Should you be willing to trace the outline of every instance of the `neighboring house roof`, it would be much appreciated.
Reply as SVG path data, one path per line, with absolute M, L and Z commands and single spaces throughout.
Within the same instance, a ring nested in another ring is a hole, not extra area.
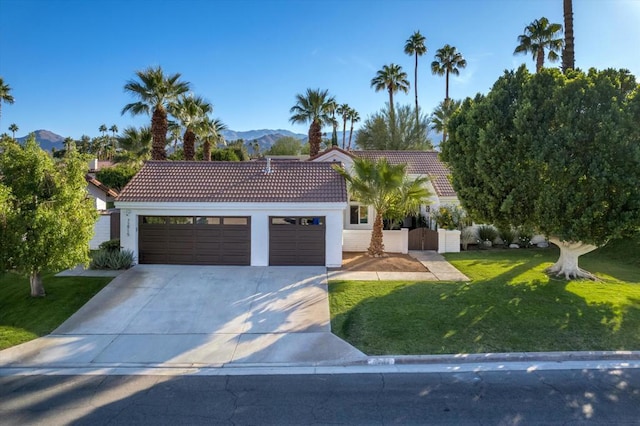
M 386 158 L 390 164 L 407 164 L 407 174 L 422 175 L 429 176 L 438 196 L 449 197 L 455 197 L 457 195 L 451 184 L 448 176 L 452 173 L 440 160 L 436 151 L 413 151 L 379 150 L 346 151 L 336 147 L 332 148 L 311 158 L 311 160 L 336 152 L 352 157 L 366 158 L 372 161 L 376 161 L 381 158 Z
M 89 184 L 94 186 L 105 193 L 107 195 L 114 198 L 118 196 L 118 192 L 106 186 L 99 181 L 94 177 L 88 174 L 86 176 L 85 174 L 85 179 Z
M 347 202 L 346 184 L 344 178 L 333 169 L 330 163 L 279 161 L 270 162 L 270 171 L 266 172 L 268 162 L 199 162 L 177 161 L 148 161 L 121 192 L 117 200 L 121 202 L 290 202 L 302 203 Z

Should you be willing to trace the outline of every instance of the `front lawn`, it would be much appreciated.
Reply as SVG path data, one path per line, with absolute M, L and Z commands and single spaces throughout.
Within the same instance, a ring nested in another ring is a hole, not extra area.
M 434 354 L 536 351 L 632 350 L 640 350 L 640 268 L 633 258 L 639 254 L 628 250 L 624 261 L 596 252 L 581 259 L 581 266 L 601 277 L 601 282 L 552 280 L 542 271 L 558 259 L 558 249 L 548 249 L 472 251 L 446 255 L 449 261 L 474 281 L 467 283 L 437 282 L 374 282 L 338 281 L 330 283 L 330 302 L 333 332 L 369 355 L 400 354 Z
M 108 283 L 113 279 L 109 277 L 55 277 L 51 274 L 43 275 L 43 282 L 47 296 L 43 298 L 30 298 L 29 279 L 10 273 L 0 274 L 0 350 L 25 342 L 50 333 L 82 306 Z

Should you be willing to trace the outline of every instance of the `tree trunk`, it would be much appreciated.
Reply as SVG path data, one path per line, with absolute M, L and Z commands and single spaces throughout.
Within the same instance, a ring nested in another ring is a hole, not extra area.
M 195 133 L 189 129 L 185 131 L 183 138 L 183 142 L 184 158 L 187 161 L 194 161 L 195 153 Z
M 41 273 L 37 272 L 32 272 L 30 275 L 30 281 L 31 297 L 43 297 L 46 295 L 42 281 Z
M 390 149 L 395 149 L 395 126 L 396 128 L 395 112 L 393 102 L 393 90 L 389 87 L 388 89 L 390 101 L 389 109 L 390 113 L 390 123 L 391 147 L 388 146 L 385 148 Z
M 563 0 L 564 19 L 565 39 L 565 44 L 562 53 L 562 68 L 564 74 L 570 69 L 575 69 L 575 59 L 573 21 L 572 0 Z
M 342 149 L 345 149 L 346 139 L 346 124 L 347 120 L 343 117 L 343 136 Z
M 168 128 L 168 123 L 166 113 L 161 106 L 154 109 L 152 120 L 152 136 L 153 140 L 152 145 L 152 159 L 161 161 L 167 158 L 165 149 L 166 141 L 166 136 Z
M 597 249 L 597 246 L 580 242 L 572 242 L 562 241 L 556 237 L 552 237 L 548 240 L 560 248 L 560 255 L 558 261 L 553 265 L 545 270 L 547 273 L 563 277 L 568 280 L 574 278 L 585 278 L 593 280 L 598 280 L 594 275 L 578 267 L 578 257 Z
M 347 150 L 349 151 L 351 150 L 351 146 L 352 136 L 354 126 L 354 122 L 353 121 L 351 122 L 350 133 L 348 143 L 348 145 Z
M 445 104 L 449 98 L 449 71 L 447 68 L 445 75 L 446 82 L 445 93 Z
M 310 156 L 312 157 L 318 154 L 322 137 L 321 128 L 320 123 L 315 120 L 313 120 L 310 126 L 308 135 L 309 137 L 310 152 Z
M 414 79 L 415 104 L 416 118 L 416 126 L 420 125 L 419 124 L 419 116 L 418 95 L 418 88 L 417 84 L 418 72 L 418 54 L 416 50 L 415 57 Z
M 383 222 L 381 213 L 376 212 L 375 218 L 372 231 L 370 245 L 368 249 L 368 255 L 376 257 L 380 257 L 384 255 L 383 232 Z
M 336 123 L 335 118 L 334 116 L 332 125 L 333 123 L 332 142 L 332 146 L 338 146 L 337 133 L 337 121 Z
M 544 49 L 540 47 L 537 51 L 536 60 L 536 73 L 540 72 L 543 67 L 544 63 Z
M 208 139 L 208 138 L 204 140 L 203 145 L 203 159 L 206 161 L 211 161 L 211 145 Z

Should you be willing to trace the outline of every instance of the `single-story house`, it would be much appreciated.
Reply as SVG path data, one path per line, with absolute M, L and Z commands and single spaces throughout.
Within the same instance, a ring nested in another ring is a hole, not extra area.
M 99 181 L 91 174 L 86 174 L 85 179 L 87 182 L 87 190 L 88 194 L 93 200 L 94 206 L 100 215 L 94 227 L 94 234 L 89 243 L 89 247 L 93 250 L 98 249 L 100 244 L 105 241 L 115 238 L 119 238 L 119 214 L 118 209 L 112 209 L 115 198 L 119 195 L 116 191 L 106 186 Z
M 342 241 L 343 215 L 348 206 L 345 180 L 326 162 L 289 161 L 277 162 L 268 160 L 259 162 L 219 162 L 149 161 L 119 194 L 114 205 L 121 210 L 120 235 L 122 247 L 133 251 L 138 263 L 231 265 L 321 265 L 338 268 L 342 262 Z

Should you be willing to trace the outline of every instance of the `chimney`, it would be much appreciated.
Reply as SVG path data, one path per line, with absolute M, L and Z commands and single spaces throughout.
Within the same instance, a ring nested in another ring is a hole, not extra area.
M 98 159 L 93 159 L 89 161 L 89 170 L 93 171 L 97 171 L 98 169 Z
M 266 161 L 267 161 L 265 169 L 263 170 L 265 174 L 269 174 L 272 173 L 271 164 L 271 158 L 267 158 Z

